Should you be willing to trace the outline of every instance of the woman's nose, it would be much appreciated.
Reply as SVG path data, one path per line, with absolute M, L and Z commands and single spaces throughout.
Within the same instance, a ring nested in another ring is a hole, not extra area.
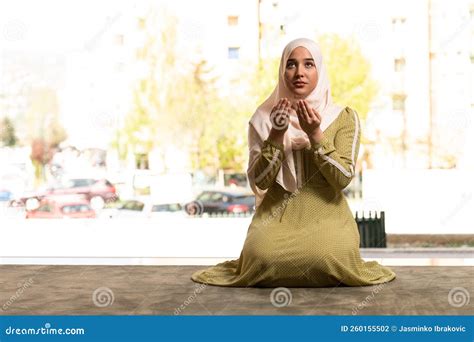
M 296 69 L 296 73 L 295 76 L 303 76 L 304 74 L 304 67 L 300 65 L 298 65 Z

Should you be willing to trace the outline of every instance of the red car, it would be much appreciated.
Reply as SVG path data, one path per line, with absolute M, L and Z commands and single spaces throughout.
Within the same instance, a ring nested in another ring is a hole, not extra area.
M 46 196 L 55 195 L 80 194 L 85 196 L 90 202 L 93 198 L 102 200 L 105 202 L 115 202 L 118 198 L 114 185 L 105 179 L 79 178 L 81 179 L 70 179 L 62 184 L 51 187 L 43 191 L 29 194 L 16 201 L 24 205 L 28 199 L 33 198 L 40 200 Z
M 51 196 L 43 198 L 39 203 L 37 208 L 32 210 L 27 210 L 26 215 L 26 219 L 37 218 L 95 218 L 96 214 L 89 204 L 89 202 L 84 196 L 70 195 L 65 195 L 61 196 Z

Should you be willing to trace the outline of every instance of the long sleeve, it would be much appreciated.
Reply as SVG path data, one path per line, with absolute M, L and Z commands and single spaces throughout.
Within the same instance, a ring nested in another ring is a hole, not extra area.
M 361 133 L 359 120 L 356 112 L 350 108 L 346 108 L 341 117 L 341 126 L 337 132 L 334 139 L 334 143 L 324 136 L 319 144 L 312 143 L 311 147 L 313 154 L 313 159 L 321 173 L 331 186 L 337 190 L 341 190 L 348 186 L 355 174 L 355 166 L 359 150 Z
M 249 139 L 250 153 L 248 173 L 248 179 L 252 182 L 261 190 L 266 190 L 272 185 L 281 167 L 284 157 L 284 148 L 283 144 L 276 143 L 267 139 L 262 142 L 252 125 L 249 125 Z

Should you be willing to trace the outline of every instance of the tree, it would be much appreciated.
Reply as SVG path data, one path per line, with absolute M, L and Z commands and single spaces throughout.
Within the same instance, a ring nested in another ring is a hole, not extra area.
M 358 44 L 351 40 L 344 39 L 334 34 L 320 36 L 318 40 L 320 43 L 325 64 L 328 71 L 331 87 L 331 91 L 334 102 L 343 105 L 347 105 L 355 109 L 358 113 L 361 120 L 365 120 L 371 104 L 378 92 L 378 85 L 371 77 L 370 73 L 371 67 L 369 62 L 363 55 Z
M 32 152 L 30 157 L 35 169 L 35 176 L 36 185 L 41 184 L 45 179 L 45 174 L 44 169 L 45 165 L 49 163 L 54 155 L 54 151 L 59 145 L 63 141 L 67 138 L 66 133 L 59 120 L 59 107 L 56 92 L 48 88 L 40 88 L 33 91 L 30 107 L 27 114 L 27 121 L 28 138 L 31 143 L 31 148 Z
M 168 93 L 174 88 L 175 76 L 175 57 L 174 46 L 176 39 L 176 18 L 166 13 L 159 14 L 152 7 L 144 18 L 137 18 L 144 37 L 144 44 L 137 49 L 137 64 L 144 72 L 138 77 L 133 86 L 133 100 L 132 107 L 125 119 L 124 126 L 119 132 L 117 139 L 112 143 L 119 151 L 119 156 L 124 160 L 129 153 L 136 155 L 148 155 L 152 150 L 169 142 L 170 136 L 168 129 L 169 120 L 167 110 L 167 101 Z
M 10 118 L 6 117 L 5 116 L 0 123 L 0 142 L 5 146 L 10 147 L 15 146 L 17 142 L 17 138 L 15 134 L 15 129 L 13 125 L 13 123 Z

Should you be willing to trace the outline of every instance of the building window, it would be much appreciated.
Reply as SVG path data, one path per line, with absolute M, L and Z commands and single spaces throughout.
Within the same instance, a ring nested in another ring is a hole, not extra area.
M 119 34 L 115 35 L 115 44 L 119 46 L 123 46 L 124 44 L 124 35 L 122 34 Z
M 405 58 L 395 58 L 394 61 L 394 69 L 396 72 L 400 72 L 404 71 L 405 67 Z
M 136 169 L 149 169 L 149 165 L 148 154 L 144 153 L 139 153 L 135 154 L 135 163 Z
M 231 59 L 239 59 L 239 55 L 240 49 L 239 47 L 229 47 L 228 50 L 228 58 Z
M 392 18 L 392 28 L 394 32 L 399 32 L 403 31 L 405 26 L 406 18 L 402 17 L 395 17 L 397 18 Z
M 146 27 L 146 19 L 144 18 L 138 18 L 138 29 L 140 30 L 144 30 Z
M 406 95 L 402 94 L 396 94 L 392 96 L 392 100 L 393 110 L 401 111 L 405 111 L 405 105 Z
M 237 26 L 238 24 L 238 18 L 240 17 L 236 16 L 228 16 L 228 26 Z

